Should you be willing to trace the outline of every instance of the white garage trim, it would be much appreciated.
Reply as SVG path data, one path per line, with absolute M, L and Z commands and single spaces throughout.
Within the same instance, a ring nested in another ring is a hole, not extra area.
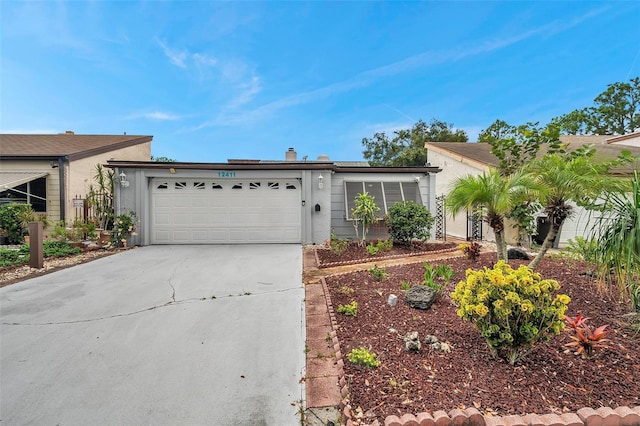
M 177 178 L 153 178 L 151 182 L 151 244 L 229 244 L 252 243 L 302 243 L 301 228 L 301 183 L 296 179 L 231 179 Z

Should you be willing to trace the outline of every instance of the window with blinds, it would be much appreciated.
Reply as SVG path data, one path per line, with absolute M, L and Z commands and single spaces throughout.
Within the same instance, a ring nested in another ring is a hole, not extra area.
M 422 204 L 419 188 L 417 182 L 390 182 L 378 181 L 380 182 L 345 181 L 345 196 L 346 216 L 347 220 L 352 220 L 351 210 L 355 208 L 355 199 L 358 194 L 367 193 L 374 198 L 376 204 L 380 209 L 377 216 L 381 218 L 388 213 L 388 209 L 397 202 L 402 201 L 413 201 L 418 204 Z

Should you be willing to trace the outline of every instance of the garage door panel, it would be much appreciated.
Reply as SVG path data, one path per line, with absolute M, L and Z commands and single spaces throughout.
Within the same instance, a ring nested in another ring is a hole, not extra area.
M 301 242 L 301 191 L 298 181 L 279 180 L 215 181 L 203 179 L 159 179 L 152 182 L 151 244 L 263 243 Z

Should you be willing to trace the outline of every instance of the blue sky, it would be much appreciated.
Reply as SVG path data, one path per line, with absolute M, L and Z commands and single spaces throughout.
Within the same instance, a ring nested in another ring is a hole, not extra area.
M 362 160 L 362 139 L 379 132 L 411 127 L 418 119 L 449 121 L 476 140 L 478 132 L 499 118 L 515 125 L 535 120 L 545 124 L 553 117 L 593 104 L 593 99 L 611 83 L 640 76 L 640 1 L 596 2 L 501 2 L 497 1 L 451 2 L 243 2 L 1 1 L 0 6 L 0 132 L 5 133 L 56 133 L 70 130 L 84 134 L 153 134 L 152 155 L 196 162 L 225 162 L 228 158 L 281 159 L 289 146 L 312 159 L 324 153 L 334 160 Z

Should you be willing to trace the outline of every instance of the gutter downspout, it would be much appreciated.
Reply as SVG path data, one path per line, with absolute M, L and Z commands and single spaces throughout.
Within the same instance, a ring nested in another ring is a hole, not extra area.
M 60 191 L 60 220 L 66 223 L 66 180 L 65 165 L 68 161 L 68 156 L 59 156 L 58 159 L 59 179 Z

